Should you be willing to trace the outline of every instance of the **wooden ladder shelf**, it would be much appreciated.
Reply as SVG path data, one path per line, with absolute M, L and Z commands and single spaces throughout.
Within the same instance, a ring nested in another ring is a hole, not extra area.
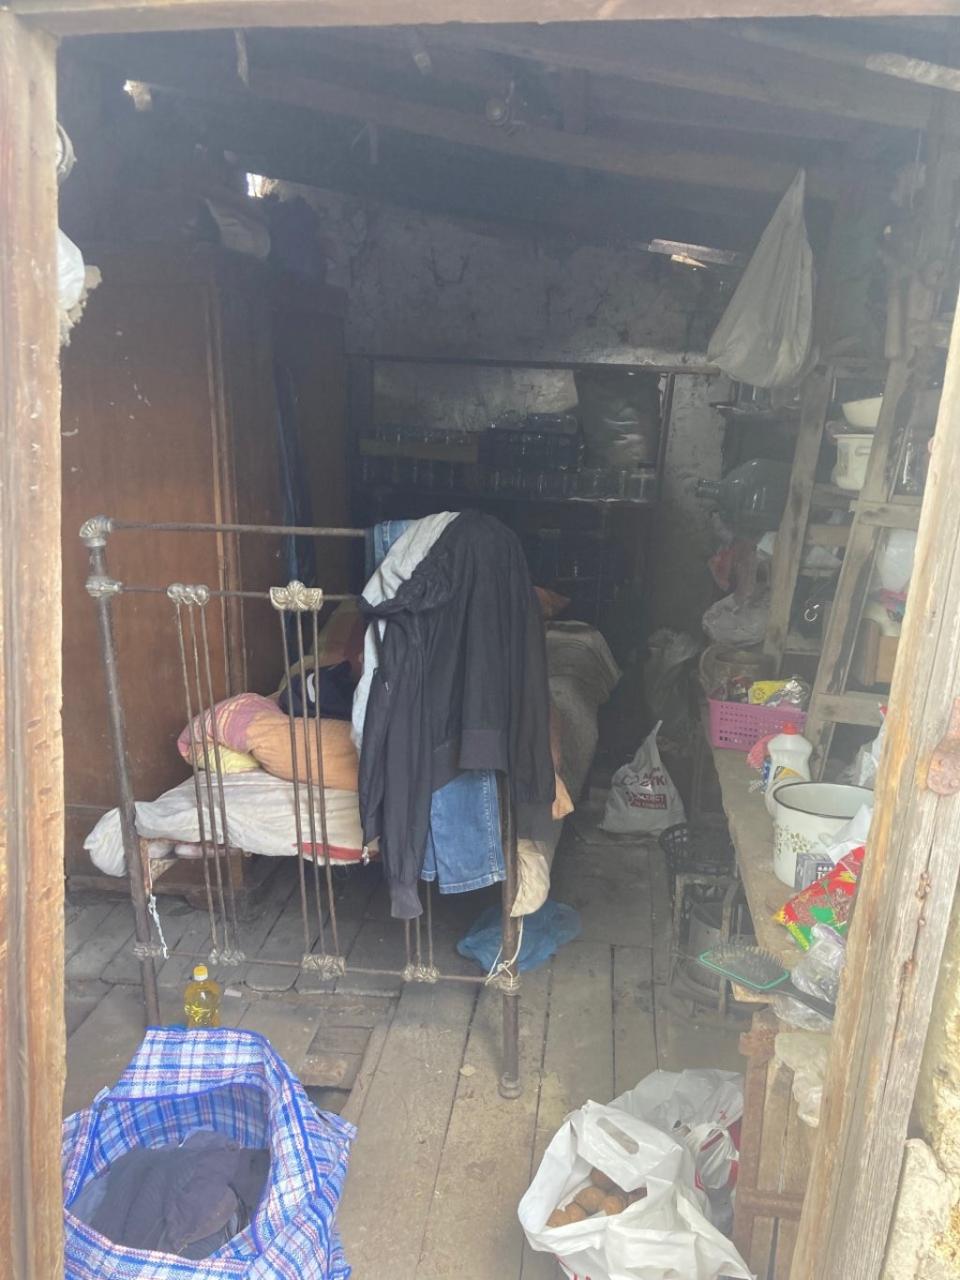
M 805 733 L 813 745 L 817 776 L 822 775 L 837 724 L 880 726 L 880 695 L 847 688 L 858 636 L 871 589 L 877 555 L 889 530 L 917 530 L 922 499 L 896 493 L 909 435 L 904 407 L 908 394 L 924 388 L 927 372 L 926 351 L 939 344 L 935 321 L 954 222 L 956 184 L 960 167 L 956 150 L 939 148 L 928 165 L 929 179 L 921 196 L 920 235 L 906 282 L 891 290 L 888 356 L 883 398 L 862 490 L 848 495 L 816 485 L 815 475 L 835 379 L 844 362 L 824 360 L 807 377 L 802 391 L 800 419 L 787 505 L 778 534 L 772 571 L 770 615 L 764 648 L 778 672 L 786 654 L 816 651 L 792 644 L 790 617 L 806 548 L 813 545 L 845 546 L 814 683 Z M 811 508 L 834 504 L 853 512 L 850 526 L 810 523 Z

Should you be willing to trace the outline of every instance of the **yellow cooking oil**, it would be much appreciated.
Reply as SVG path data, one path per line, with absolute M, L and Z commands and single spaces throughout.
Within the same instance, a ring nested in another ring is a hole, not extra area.
M 220 1005 L 222 994 L 222 987 L 218 982 L 210 978 L 206 965 L 199 964 L 194 967 L 192 978 L 184 989 L 184 1009 L 188 1028 L 215 1027 L 220 1026 Z

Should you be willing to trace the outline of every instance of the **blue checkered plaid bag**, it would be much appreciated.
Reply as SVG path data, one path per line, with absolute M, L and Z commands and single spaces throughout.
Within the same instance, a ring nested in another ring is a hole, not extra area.
M 334 1115 L 317 1111 L 294 1075 L 261 1034 L 229 1028 L 189 1031 L 179 1028 L 151 1029 L 114 1088 L 101 1091 L 91 1106 L 65 1119 L 62 1138 L 67 1280 L 240 1280 L 347 1280 L 350 1274 L 334 1224 L 355 1128 Z M 270 1170 L 263 1197 L 248 1226 L 207 1259 L 191 1262 L 173 1255 L 119 1247 L 69 1212 L 84 1185 L 131 1148 L 179 1143 L 197 1127 L 212 1127 L 244 1146 L 271 1150 Z

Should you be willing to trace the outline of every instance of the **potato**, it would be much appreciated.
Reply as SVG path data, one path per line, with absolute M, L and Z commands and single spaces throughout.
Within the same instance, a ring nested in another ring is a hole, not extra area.
M 585 1209 L 574 1201 L 567 1207 L 566 1211 L 568 1223 L 573 1223 L 585 1220 L 589 1215 Z
M 601 1209 L 605 1215 L 610 1216 L 616 1215 L 622 1212 L 626 1207 L 627 1202 L 625 1197 L 621 1194 L 611 1193 L 604 1198 Z
M 601 1171 L 593 1167 L 589 1175 L 591 1183 L 609 1193 L 623 1194 L 622 1189 L 614 1181 Z
M 555 1228 L 567 1225 L 570 1221 L 566 1210 L 558 1208 L 554 1210 L 547 1221 L 546 1226 L 550 1228 Z
M 645 1199 L 648 1193 L 646 1187 L 640 1187 L 629 1193 L 627 1200 L 628 1205 L 635 1203 L 640 1200 Z
M 579 1192 L 575 1198 L 575 1202 L 579 1205 L 590 1215 L 599 1212 L 607 1193 L 600 1187 L 592 1185 Z

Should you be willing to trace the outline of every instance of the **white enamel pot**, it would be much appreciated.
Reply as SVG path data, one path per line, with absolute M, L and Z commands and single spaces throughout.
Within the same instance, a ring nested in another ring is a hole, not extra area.
M 778 878 L 792 888 L 795 883 L 797 857 L 803 853 L 822 849 L 857 813 L 863 804 L 871 802 L 874 794 L 866 788 L 836 783 L 799 781 L 778 786 L 773 797 L 774 819 L 774 870 Z

